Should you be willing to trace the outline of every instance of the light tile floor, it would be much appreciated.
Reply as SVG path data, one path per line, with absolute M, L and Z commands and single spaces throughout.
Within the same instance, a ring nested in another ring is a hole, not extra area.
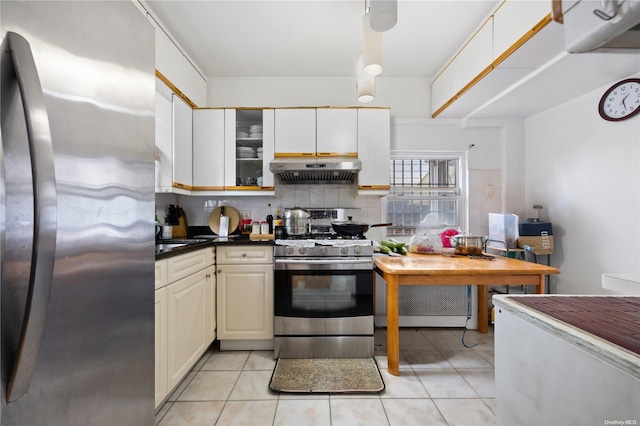
M 244 351 L 222 352 L 211 347 L 156 414 L 156 426 L 223 425 L 296 425 L 366 426 L 389 425 L 443 425 L 486 426 L 495 424 L 494 357 L 493 326 L 488 334 L 484 335 L 474 330 L 467 331 L 464 340 L 468 346 L 478 344 L 472 348 L 466 348 L 462 342 L 462 329 L 422 328 L 400 329 L 400 377 L 392 376 L 387 372 L 386 343 L 386 329 L 375 329 L 376 357 L 385 385 L 385 391 L 373 394 L 332 395 L 324 394 L 302 395 L 271 392 L 268 386 L 275 363 L 272 351 Z

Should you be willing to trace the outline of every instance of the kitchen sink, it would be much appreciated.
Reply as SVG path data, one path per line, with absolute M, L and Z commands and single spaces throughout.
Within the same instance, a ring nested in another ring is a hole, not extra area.
M 155 246 L 156 250 L 155 249 L 156 254 L 164 253 L 169 252 L 173 250 L 192 245 L 202 243 L 208 241 L 205 239 L 172 239 L 170 240 L 160 240 L 160 242 L 157 242 Z
M 182 247 L 187 245 L 187 243 L 159 243 L 161 244 L 156 244 L 156 251 L 163 251 L 176 248 L 178 247 Z

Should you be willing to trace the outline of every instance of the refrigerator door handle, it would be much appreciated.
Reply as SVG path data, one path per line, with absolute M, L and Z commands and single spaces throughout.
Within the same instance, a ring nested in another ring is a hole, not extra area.
M 27 393 L 36 364 L 46 320 L 52 283 L 56 244 L 57 222 L 57 196 L 51 134 L 48 116 L 44 101 L 44 96 L 35 63 L 29 43 L 19 33 L 7 32 L 6 39 L 23 104 L 32 166 L 34 212 L 33 246 L 27 299 L 20 338 L 6 394 L 7 403 L 14 402 Z

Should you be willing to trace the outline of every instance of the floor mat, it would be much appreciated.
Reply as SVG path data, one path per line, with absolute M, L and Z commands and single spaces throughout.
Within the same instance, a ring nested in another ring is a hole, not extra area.
M 315 358 L 311 359 L 278 359 L 269 386 L 271 390 L 278 392 L 305 393 L 356 393 L 379 392 L 384 390 L 384 384 L 376 362 L 374 358 L 342 358 L 336 359 Z

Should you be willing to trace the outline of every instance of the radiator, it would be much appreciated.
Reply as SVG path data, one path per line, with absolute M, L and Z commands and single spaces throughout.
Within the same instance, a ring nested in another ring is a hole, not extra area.
M 399 286 L 399 327 L 463 327 L 466 321 L 470 303 L 471 318 L 466 326 L 471 329 L 477 329 L 477 287 L 472 285 L 470 289 L 465 285 L 459 286 Z M 376 275 L 376 292 L 375 325 L 379 327 L 387 326 L 386 313 L 386 283 L 381 277 Z

